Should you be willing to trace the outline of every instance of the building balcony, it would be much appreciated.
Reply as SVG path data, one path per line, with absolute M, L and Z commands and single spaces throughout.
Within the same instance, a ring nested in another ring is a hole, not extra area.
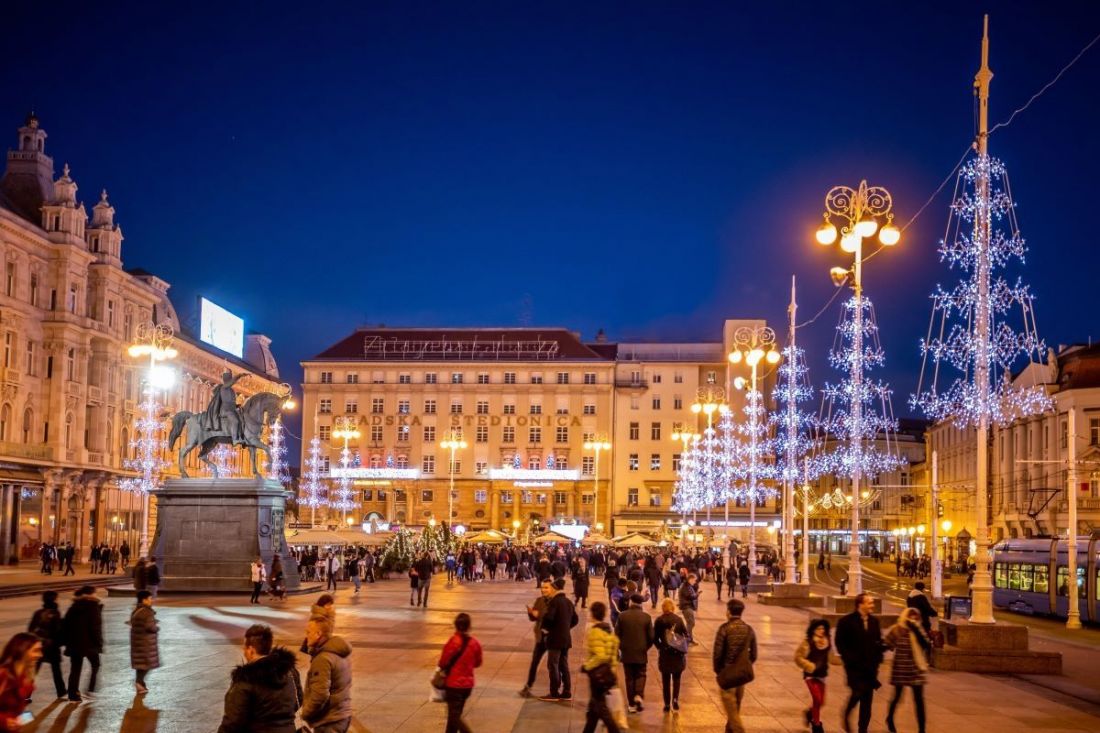
M 629 391 L 636 391 L 640 392 L 648 389 L 648 381 L 644 379 L 624 379 L 616 378 L 614 385 L 616 389 L 621 389 Z
M 102 390 L 99 386 L 89 385 L 87 399 L 89 404 L 98 405 L 102 404 L 103 401 L 102 396 Z
M 45 445 L 39 444 L 25 444 L 7 441 L 0 441 L 0 456 L 7 458 L 18 458 L 42 461 L 49 461 L 53 460 L 53 456 L 52 449 Z
M 2 368 L 2 380 L 4 384 L 13 385 L 20 385 L 21 375 L 15 368 Z

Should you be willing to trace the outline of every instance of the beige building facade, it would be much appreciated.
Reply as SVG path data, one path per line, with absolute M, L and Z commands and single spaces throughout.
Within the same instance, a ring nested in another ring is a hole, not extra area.
M 706 427 L 705 420 L 690 409 L 702 388 L 724 389 L 735 410 L 744 403 L 742 394 L 728 387 L 735 375 L 726 358 L 730 335 L 738 325 L 764 323 L 760 321 L 727 321 L 722 340 L 706 343 L 611 343 L 601 336 L 588 343 L 564 328 L 407 329 L 363 328 L 303 364 L 303 466 L 307 465 L 310 435 L 320 437 L 328 485 L 344 474 L 354 483 L 356 507 L 352 519 L 419 525 L 447 520 L 450 452 L 439 445 L 453 433 L 468 445 L 455 453 L 453 521 L 469 530 L 531 528 L 558 525 L 603 526 L 605 532 L 657 531 L 679 527 L 682 517 L 672 511 L 673 489 L 682 447 L 671 435 L 684 428 L 697 432 Z M 357 425 L 361 437 L 349 441 L 350 471 L 339 463 L 344 441 L 333 436 L 335 426 L 346 419 Z M 610 442 L 611 449 L 599 455 L 583 446 L 593 440 Z M 748 508 L 731 506 L 731 526 Z M 775 377 L 769 374 L 761 382 L 767 396 Z M 774 501 L 763 514 L 777 517 Z
M 246 356 L 260 368 L 209 347 L 183 332 L 164 280 L 140 270 L 122 268 L 122 233 L 105 190 L 100 194 L 89 219 L 68 165 L 57 178 L 53 161 L 46 151 L 46 133 L 32 114 L 18 131 L 17 148 L 9 150 L 0 189 L 0 254 L 4 269 L 0 293 L 0 513 L 0 562 L 35 555 L 40 542 L 72 542 L 85 558 L 92 544 L 129 542 L 136 554 L 142 500 L 117 488 L 119 479 L 134 475 L 123 463 L 132 455 L 131 442 L 144 365 L 126 355 L 142 323 L 169 323 L 176 333 L 178 383 L 165 399 L 167 409 L 204 409 L 212 387 L 225 367 L 248 370 L 253 376 L 241 384 L 244 394 L 276 388 L 278 373 L 265 336 L 250 336 Z

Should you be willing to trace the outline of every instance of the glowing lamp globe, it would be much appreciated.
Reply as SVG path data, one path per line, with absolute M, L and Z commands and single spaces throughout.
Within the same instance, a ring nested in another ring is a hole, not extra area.
M 745 377 L 736 377 L 733 383 L 735 388 L 739 390 L 744 389 L 746 382 Z
M 943 520 L 941 527 L 944 532 L 948 532 L 951 530 L 952 524 L 951 520 Z
M 766 361 L 770 364 L 775 364 L 779 362 L 781 357 L 779 351 L 772 350 L 767 353 L 766 357 Z
M 826 221 L 817 229 L 815 236 L 818 243 L 822 245 L 830 245 L 836 241 L 837 235 L 837 227 L 830 222 Z
M 859 250 L 862 239 L 858 233 L 853 232 L 845 235 L 841 239 L 840 246 L 843 251 L 850 253 L 854 253 Z
M 892 224 L 887 224 L 879 233 L 879 240 L 882 245 L 887 246 L 892 246 L 898 243 L 900 239 L 900 230 Z
M 729 353 L 728 358 L 729 361 L 734 364 L 737 364 L 741 362 L 743 358 L 743 354 L 740 350 L 736 350 Z
M 855 230 L 858 235 L 865 238 L 873 236 L 878 230 L 878 223 L 873 218 L 864 216 L 855 226 Z

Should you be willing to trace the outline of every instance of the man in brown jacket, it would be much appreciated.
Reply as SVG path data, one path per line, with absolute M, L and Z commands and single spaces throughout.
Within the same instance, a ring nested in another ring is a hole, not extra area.
M 352 678 L 350 661 L 351 647 L 343 638 L 333 634 L 331 619 L 315 616 L 307 623 L 306 642 L 312 659 L 305 684 L 304 697 L 300 713 L 303 720 L 311 726 L 313 733 L 344 733 L 349 729 L 352 712 L 350 691 Z

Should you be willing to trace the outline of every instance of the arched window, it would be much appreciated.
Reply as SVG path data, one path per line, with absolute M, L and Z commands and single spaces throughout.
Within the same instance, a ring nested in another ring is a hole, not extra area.
M 33 411 L 28 407 L 23 414 L 22 433 L 22 440 L 25 444 L 31 442 L 31 438 L 33 427 Z
M 9 438 L 9 433 L 12 416 L 12 410 L 10 404 L 4 404 L 0 409 L 0 440 L 7 441 Z
M 541 468 L 540 463 L 540 457 L 532 455 L 528 459 L 528 468 L 532 470 L 538 470 Z
M 370 465 L 369 463 L 371 469 L 377 469 L 381 468 L 381 457 L 378 455 L 372 455 L 370 458 Z
M 66 414 L 65 421 L 65 427 L 64 440 L 66 449 L 73 449 L 72 440 L 73 424 L 74 420 L 72 412 Z
M 129 434 L 128 429 L 124 427 L 121 431 L 119 446 L 119 455 L 123 460 L 127 459 L 129 452 Z

